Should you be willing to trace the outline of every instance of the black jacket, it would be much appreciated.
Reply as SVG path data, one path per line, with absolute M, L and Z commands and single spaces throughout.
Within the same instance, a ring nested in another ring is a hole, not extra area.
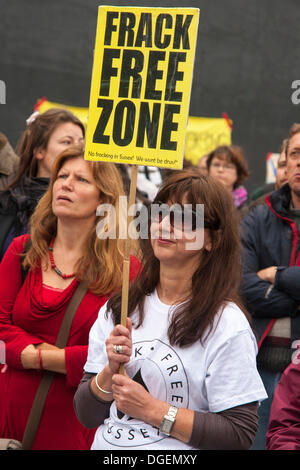
M 267 203 L 253 208 L 241 223 L 242 232 L 241 232 L 243 252 L 243 270 L 242 293 L 247 308 L 253 316 L 253 327 L 258 336 L 259 347 L 271 328 L 276 318 L 291 316 L 291 331 L 292 341 L 300 339 L 300 311 L 298 307 L 300 303 L 300 255 L 296 259 L 297 231 L 295 223 L 289 216 L 289 208 L 291 197 L 289 185 L 285 184 L 282 188 L 272 193 L 265 198 Z M 260 270 L 271 266 L 278 266 L 274 286 L 258 277 L 256 273 Z
M 47 189 L 49 184 L 49 178 L 32 178 L 24 177 L 16 187 L 4 191 L 0 191 L 0 262 L 9 244 L 14 237 L 28 232 L 30 218 L 33 213 L 38 202 Z
M 8 193 L 4 192 L 0 194 L 0 262 L 3 256 L 2 249 L 9 233 L 12 228 L 16 223 L 17 211 L 17 206 L 14 202 L 10 197 Z

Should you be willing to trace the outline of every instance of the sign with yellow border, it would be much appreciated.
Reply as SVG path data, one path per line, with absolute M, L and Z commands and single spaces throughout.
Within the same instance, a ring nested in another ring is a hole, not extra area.
M 190 116 L 188 122 L 185 147 L 185 159 L 191 162 L 192 164 L 197 165 L 202 157 L 206 155 L 217 147 L 223 145 L 231 145 L 232 121 L 224 118 L 216 118 L 198 117 Z
M 200 159 L 208 153 L 220 145 L 231 145 L 231 139 L 232 121 L 228 118 L 219 118 L 201 117 L 189 116 L 185 140 L 185 159 L 196 165 L 198 164 Z M 66 109 L 70 111 L 79 118 L 85 127 L 87 127 L 88 109 L 87 107 L 77 107 L 49 101 L 44 97 L 39 99 L 33 109 L 42 113 L 52 108 L 57 108 Z
M 91 86 L 85 156 L 87 160 L 102 161 L 127 164 L 146 165 L 177 169 L 182 168 L 186 130 L 188 119 L 190 98 L 199 16 L 199 8 L 156 8 L 99 6 Z

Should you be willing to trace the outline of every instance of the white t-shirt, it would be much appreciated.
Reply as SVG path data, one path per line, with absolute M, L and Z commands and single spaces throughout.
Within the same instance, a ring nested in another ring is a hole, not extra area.
M 214 328 L 203 347 L 199 341 L 190 346 L 182 348 L 170 345 L 167 336 L 169 318 L 174 308 L 161 302 L 156 291 L 150 296 L 145 297 L 145 317 L 142 327 L 132 329 L 133 352 L 130 361 L 126 367 L 126 373 L 144 386 L 151 395 L 172 405 L 203 412 L 217 412 L 244 404 L 265 399 L 267 396 L 256 367 L 257 344 L 248 322 L 242 311 L 233 303 L 228 304 L 215 318 Z M 121 413 L 113 402 L 110 409 L 110 415 L 96 432 L 92 448 L 97 450 L 128 449 L 168 450 L 175 449 L 188 450 L 193 448 L 174 438 L 163 435 L 159 430 L 148 424 Z M 98 318 L 90 331 L 88 357 L 84 368 L 86 372 L 97 373 L 103 369 L 107 363 L 105 341 L 114 327 L 110 314 L 106 319 L 106 305 L 99 310 Z M 133 321 L 136 313 L 132 317 Z

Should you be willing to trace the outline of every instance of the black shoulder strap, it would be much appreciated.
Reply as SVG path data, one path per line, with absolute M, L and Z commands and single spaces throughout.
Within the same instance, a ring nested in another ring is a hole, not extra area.
M 24 249 L 24 251 L 21 257 L 21 272 L 22 284 L 23 284 L 25 280 L 29 270 L 29 267 L 24 267 L 23 262 L 25 258 L 27 253 L 31 246 L 31 239 L 29 238 L 26 242 Z

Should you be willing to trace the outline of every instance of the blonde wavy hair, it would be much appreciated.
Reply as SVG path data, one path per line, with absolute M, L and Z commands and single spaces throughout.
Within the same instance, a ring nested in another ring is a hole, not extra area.
M 77 262 L 75 271 L 77 280 L 85 283 L 94 294 L 101 295 L 109 294 L 120 289 L 122 282 L 122 269 L 125 244 L 125 240 L 118 238 L 112 238 L 100 239 L 97 235 L 97 224 L 103 217 L 95 215 L 94 227 L 87 239 L 85 253 Z M 58 173 L 67 160 L 80 157 L 84 158 L 83 148 L 79 147 L 70 147 L 59 155 L 52 169 L 52 173 L 48 189 L 38 203 L 30 221 L 31 245 L 24 259 L 24 266 L 32 270 L 43 264 L 49 267 L 49 244 L 57 235 L 57 219 L 52 210 L 53 185 L 57 178 Z M 115 211 L 116 234 L 118 234 L 121 221 L 119 215 L 119 197 L 125 195 L 123 184 L 119 171 L 113 163 L 88 162 L 93 176 L 100 193 L 101 203 L 114 205 Z M 104 231 L 108 231 L 108 225 L 104 226 Z M 121 217 L 126 217 L 126 214 L 121 214 Z

